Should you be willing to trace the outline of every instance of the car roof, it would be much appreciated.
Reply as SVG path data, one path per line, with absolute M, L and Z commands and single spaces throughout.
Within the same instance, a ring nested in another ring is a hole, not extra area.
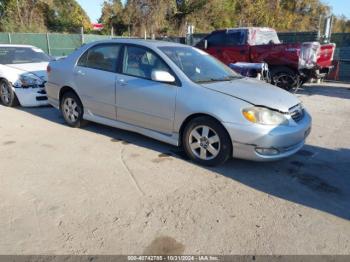
M 29 45 L 24 45 L 10 44 L 0 44 L 0 47 L 13 47 L 17 48 L 15 47 L 24 48 L 36 48 L 36 47 Z
M 96 41 L 98 42 L 88 43 L 91 44 L 96 44 L 113 43 L 132 44 L 137 44 L 148 47 L 153 47 L 172 46 L 187 46 L 188 48 L 188 45 L 185 45 L 173 42 L 156 40 L 149 40 L 134 38 L 113 38 L 115 39 Z
M 247 30 L 253 30 L 270 31 L 275 31 L 275 29 L 267 27 L 238 27 L 236 28 L 231 28 L 221 29 L 213 31 L 214 32 L 220 32 L 225 31 L 229 32 L 230 31 Z

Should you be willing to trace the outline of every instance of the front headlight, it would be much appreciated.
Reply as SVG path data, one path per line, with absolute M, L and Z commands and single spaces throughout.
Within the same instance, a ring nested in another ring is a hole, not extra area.
M 33 76 L 34 77 L 26 75 L 23 75 L 19 77 L 19 80 L 15 82 L 14 86 L 17 87 L 21 87 L 25 88 L 32 87 L 34 88 L 39 86 L 40 84 L 41 86 L 41 81 Z
M 285 115 L 281 113 L 267 108 L 261 107 L 252 107 L 250 108 L 244 109 L 242 112 L 244 117 L 249 121 L 253 123 L 265 125 L 288 125 L 289 122 Z

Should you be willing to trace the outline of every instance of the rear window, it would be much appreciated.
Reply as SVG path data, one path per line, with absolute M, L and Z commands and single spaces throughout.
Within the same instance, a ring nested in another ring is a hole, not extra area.
M 223 46 L 225 43 L 226 33 L 223 31 L 218 31 L 220 32 L 215 32 L 207 37 L 206 39 L 208 44 L 208 48 L 209 47 Z
M 227 33 L 226 40 L 227 45 L 235 46 L 236 45 L 243 45 L 245 42 L 245 33 L 242 31 L 236 31 L 230 32 L 230 31 Z
M 33 63 L 48 62 L 51 60 L 49 56 L 44 53 L 41 49 L 34 48 L 16 47 L 0 47 L 0 64 L 16 64 Z
M 116 44 L 105 44 L 101 45 L 98 45 L 91 48 L 80 58 L 77 65 L 83 67 L 85 67 L 99 70 L 112 72 L 116 72 L 119 57 L 121 48 L 121 46 Z
M 256 29 L 258 30 L 252 30 L 250 33 L 250 45 L 261 45 L 276 44 L 280 44 L 280 40 L 279 39 L 276 31 L 272 30 Z

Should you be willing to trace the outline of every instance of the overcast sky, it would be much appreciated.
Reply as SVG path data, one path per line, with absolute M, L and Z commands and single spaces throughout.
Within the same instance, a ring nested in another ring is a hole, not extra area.
M 104 0 L 77 0 L 80 4 L 85 10 L 90 17 L 92 22 L 97 22 L 98 19 L 101 15 L 101 8 L 103 1 Z M 323 0 L 322 2 L 328 4 L 333 7 L 333 10 L 336 15 L 341 15 L 343 14 L 349 18 L 350 18 L 350 1 L 348 0 Z M 126 0 L 122 0 L 123 2 Z

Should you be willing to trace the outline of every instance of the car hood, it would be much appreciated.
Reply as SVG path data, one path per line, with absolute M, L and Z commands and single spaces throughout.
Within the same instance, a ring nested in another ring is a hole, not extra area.
M 47 81 L 47 67 L 49 63 L 47 62 L 43 62 L 39 63 L 35 63 L 15 64 L 7 64 L 6 66 L 12 69 L 14 69 L 22 72 L 23 73 L 27 73 L 32 74 L 38 77 Z
M 241 79 L 233 80 L 229 82 L 217 82 L 202 84 L 203 87 L 237 98 L 245 101 L 257 106 L 262 106 L 284 112 L 288 112 L 290 108 L 291 108 L 300 103 L 300 102 L 295 96 L 288 92 L 277 87 L 255 79 L 249 78 L 243 78 Z

